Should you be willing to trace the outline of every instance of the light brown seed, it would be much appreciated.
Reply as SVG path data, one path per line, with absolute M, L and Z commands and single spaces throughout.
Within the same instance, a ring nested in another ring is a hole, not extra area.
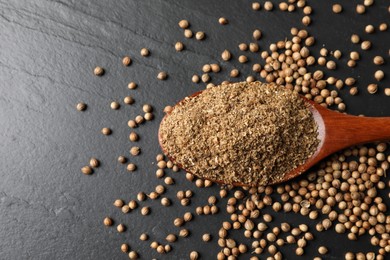
M 383 71 L 381 70 L 377 70 L 374 74 L 374 76 L 377 81 L 381 81 L 384 77 L 385 76 Z
M 130 105 L 134 103 L 134 99 L 130 96 L 126 96 L 124 99 L 124 103 Z
M 369 50 L 371 47 L 371 42 L 367 40 L 365 42 L 364 40 L 361 44 L 361 49 L 364 50 Z
M 129 163 L 126 168 L 127 168 L 128 171 L 131 172 L 135 171 L 137 167 L 136 166 L 134 163 Z
M 162 71 L 158 73 L 157 78 L 157 79 L 162 80 L 168 79 L 167 78 L 168 76 L 166 72 Z
M 150 208 L 146 206 L 144 207 L 142 207 L 141 210 L 141 214 L 145 216 L 146 214 L 147 216 L 150 212 Z
M 137 88 L 137 84 L 135 82 L 132 82 L 128 83 L 128 88 L 131 89 L 136 89 Z
M 264 4 L 264 9 L 267 11 L 272 11 L 273 7 L 273 3 L 270 1 L 266 1 Z
M 86 175 L 89 175 L 93 173 L 93 169 L 89 166 L 85 166 L 81 168 L 81 172 Z
M 262 33 L 259 29 L 255 29 L 257 30 L 253 31 L 253 35 L 252 33 L 254 39 L 257 40 L 259 40 L 261 38 L 262 34 Z
M 199 257 L 199 253 L 195 251 L 192 251 L 190 254 L 190 260 L 197 260 Z
M 205 37 L 205 33 L 201 31 L 200 31 L 195 34 L 195 38 L 198 40 L 203 40 Z
M 122 64 L 125 66 L 127 66 L 131 65 L 132 61 L 130 57 L 129 56 L 125 56 L 122 60 Z
M 117 160 L 118 160 L 119 163 L 123 164 L 127 162 L 127 161 L 126 157 L 122 156 L 119 156 Z
M 79 103 L 76 105 L 76 109 L 79 111 L 85 111 L 87 107 L 88 106 L 84 103 Z
M 184 36 L 187 38 L 192 38 L 193 36 L 193 32 L 189 29 L 185 29 L 184 32 Z
M 354 34 L 351 36 L 351 42 L 355 44 L 359 43 L 360 41 L 360 37 L 358 35 Z
M 121 224 L 120 223 L 117 227 L 117 231 L 120 233 L 124 232 L 126 229 L 125 225 Z
M 146 48 L 142 48 L 140 51 L 140 54 L 145 57 L 149 56 L 150 55 L 150 51 Z
M 252 10 L 258 11 L 258 9 L 259 11 L 261 7 L 260 3 L 256 2 L 253 2 L 252 5 Z
M 376 93 L 378 88 L 377 84 L 369 84 L 367 87 L 367 89 L 368 93 L 373 94 L 375 94 Z
M 339 4 L 333 4 L 332 9 L 333 12 L 337 14 L 342 12 L 343 9 L 341 5 Z
M 121 246 L 121 250 L 123 253 L 127 253 L 129 250 L 129 245 L 127 244 L 122 244 Z
M 178 24 L 180 28 L 185 29 L 189 27 L 189 22 L 186 20 L 180 20 Z
M 183 50 L 184 48 L 184 44 L 181 42 L 176 42 L 175 45 L 175 50 L 179 52 Z
M 359 14 L 364 14 L 366 9 L 364 5 L 358 4 L 356 7 L 356 12 Z
M 382 32 L 387 30 L 388 26 L 386 23 L 381 23 L 379 26 L 379 30 L 382 31 Z
M 110 217 L 106 217 L 105 219 L 104 217 L 103 224 L 106 226 L 112 226 L 113 225 L 113 221 Z
M 97 76 L 102 76 L 104 73 L 105 72 L 103 68 L 98 66 L 94 68 L 94 74 Z
M 221 56 L 224 61 L 227 61 L 231 59 L 231 53 L 227 50 L 226 49 L 222 52 Z
M 119 109 L 120 105 L 118 102 L 114 101 L 113 103 L 112 101 L 110 105 L 111 109 L 115 110 Z
M 130 154 L 134 156 L 136 156 L 140 154 L 141 150 L 139 147 L 135 146 L 130 149 Z
M 101 130 L 102 134 L 106 135 L 110 135 L 112 132 L 110 128 L 104 128 Z
M 92 168 L 96 168 L 99 167 L 100 163 L 98 159 L 97 161 L 97 159 L 93 157 L 91 158 L 89 163 Z
M 386 96 L 390 96 L 390 88 L 386 88 L 385 87 L 384 92 Z M 389 161 L 390 161 L 390 160 L 389 159 Z
M 224 25 L 228 24 L 228 20 L 226 18 L 222 17 L 221 16 L 218 20 L 219 24 Z

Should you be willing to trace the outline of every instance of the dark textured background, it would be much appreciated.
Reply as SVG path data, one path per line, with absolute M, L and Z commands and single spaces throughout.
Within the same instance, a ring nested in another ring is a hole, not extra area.
M 198 205 L 205 205 L 207 196 L 218 193 L 218 186 L 199 190 L 180 173 L 171 173 L 177 184 L 168 188 L 167 196 L 173 198 L 174 205 L 170 208 L 154 207 L 159 201 L 147 201 L 144 205 L 152 205 L 152 215 L 140 218 L 139 211 L 125 215 L 111 205 L 117 197 L 129 201 L 140 191 L 150 192 L 160 181 L 154 177 L 154 159 L 159 150 L 156 134 L 163 107 L 205 87 L 191 83 L 191 76 L 195 73 L 199 74 L 203 63 L 220 63 L 220 53 L 227 47 L 237 58 L 237 43 L 252 41 L 252 30 L 260 27 L 264 36 L 260 43 L 262 50 L 271 42 L 289 37 L 290 26 L 304 27 L 300 24 L 301 11 L 292 13 L 252 11 L 250 1 L 103 1 L 38 1 L 0 0 L 0 259 L 127 259 L 118 249 L 125 241 L 145 259 L 164 258 L 149 249 L 149 242 L 138 241 L 139 234 L 146 231 L 153 240 L 163 241 L 167 233 L 177 230 L 172 223 L 173 219 Z M 366 95 L 365 86 L 374 81 L 372 59 L 378 53 L 386 58 L 387 65 L 381 68 L 389 74 L 388 56 L 389 32 L 383 32 L 367 35 L 362 32 L 367 22 L 376 25 L 389 20 L 388 1 L 378 1 L 362 16 L 354 12 L 354 1 L 343 1 L 344 15 L 331 14 L 331 4 L 335 1 L 308 1 L 313 7 L 313 23 L 308 29 L 317 39 L 316 50 L 323 46 L 342 50 L 344 65 L 348 58 L 347 50 L 359 50 L 359 46 L 351 44 L 349 38 L 353 32 L 373 41 L 373 49 L 368 52 L 360 51 L 362 60 L 355 69 L 343 67 L 331 74 L 337 77 L 356 76 L 361 93 L 355 97 L 349 96 L 346 88 L 339 94 L 346 101 L 348 113 L 376 116 L 390 116 L 390 98 L 383 95 L 384 86 L 390 87 L 388 76 L 380 85 L 379 95 Z M 213 216 L 198 216 L 186 226 L 193 232 L 191 238 L 177 242 L 166 259 L 186 259 L 190 250 L 198 250 L 205 259 L 213 258 L 219 250 L 215 239 L 210 244 L 200 243 L 200 235 L 207 231 L 216 234 L 222 220 L 228 219 L 224 213 Z M 142 156 L 132 159 L 140 168 L 134 173 L 129 173 L 115 161 L 120 154 L 128 155 L 129 148 L 127 120 L 141 113 L 143 102 L 154 105 L 156 118 L 136 130 L 141 133 Z M 331 250 L 328 259 L 340 259 L 347 249 L 351 251 L 365 249 L 367 236 L 356 242 L 349 242 L 344 235 L 335 235 L 331 232 L 318 234 L 313 231 L 317 238 L 307 249 L 307 259 L 311 259 L 319 245 L 328 245 Z M 203 30 L 207 35 L 206 41 L 186 40 L 176 22 L 184 18 L 189 20 L 194 31 Z M 236 62 L 230 63 L 222 62 L 223 72 L 212 76 L 214 84 L 226 79 L 234 65 L 242 70 L 241 80 L 253 73 L 249 64 L 242 65 Z M 189 208 L 180 206 L 174 196 L 178 189 L 194 189 L 196 194 Z M 81 175 L 80 169 L 92 155 L 101 160 L 102 166 L 91 176 Z M 108 215 L 128 226 L 127 233 L 118 234 L 114 228 L 105 228 L 102 224 L 103 218 Z M 137 100 L 133 106 L 123 106 L 115 112 L 109 108 L 110 101 L 123 99 L 128 93 Z M 307 222 L 306 218 L 293 214 L 276 214 L 276 221 Z M 179 54 L 174 51 L 173 44 L 179 40 L 185 43 L 187 49 Z M 169 72 L 169 80 L 159 82 L 155 77 L 160 69 Z M 92 70 L 97 65 L 106 68 L 106 74 L 100 78 L 93 75 Z M 122 67 L 121 58 L 129 54 L 134 61 L 131 67 Z M 75 106 L 80 100 L 88 104 L 88 109 L 83 113 L 76 111 Z M 150 48 L 151 56 L 147 58 L 140 57 L 139 50 L 143 47 Z M 101 127 L 111 127 L 114 133 L 108 137 L 100 134 Z M 137 90 L 129 91 L 126 86 L 129 81 L 135 81 L 140 85 Z M 217 21 L 222 15 L 230 21 L 229 25 L 221 26 Z M 285 257 L 291 258 L 292 247 L 284 247 Z M 250 64 L 259 59 L 257 54 L 249 54 Z

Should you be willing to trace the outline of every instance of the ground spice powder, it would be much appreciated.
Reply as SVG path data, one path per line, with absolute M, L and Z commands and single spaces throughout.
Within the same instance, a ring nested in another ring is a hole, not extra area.
M 305 162 L 315 151 L 319 143 L 317 126 L 308 107 L 297 93 L 280 86 L 258 82 L 226 84 L 207 89 L 197 96 L 185 99 L 185 105 L 176 106 L 170 114 L 162 121 L 159 132 L 161 144 L 165 148 L 165 152 L 187 171 L 199 177 L 226 183 L 242 183 L 250 185 L 264 185 L 271 181 L 282 178 L 284 174 Z

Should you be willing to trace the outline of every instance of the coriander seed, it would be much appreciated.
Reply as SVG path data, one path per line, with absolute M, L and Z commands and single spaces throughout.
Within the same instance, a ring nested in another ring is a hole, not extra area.
M 89 175 L 93 173 L 93 169 L 89 166 L 85 166 L 81 168 L 81 172 L 86 175 Z
M 132 61 L 130 57 L 126 56 L 122 59 L 122 64 L 125 66 L 129 66 L 130 65 Z
M 227 61 L 231 59 L 231 53 L 227 50 L 226 49 L 222 52 L 221 56 L 224 61 Z
M 130 105 L 134 103 L 134 99 L 130 96 L 126 96 L 123 101 L 125 102 L 123 103 Z
M 184 44 L 181 42 L 176 42 L 175 45 L 175 50 L 179 52 L 183 50 L 184 48 Z
M 361 49 L 364 50 L 369 50 L 371 47 L 371 42 L 369 41 L 363 41 L 361 44 Z
M 343 9 L 341 5 L 339 4 L 333 4 L 332 9 L 333 12 L 337 14 L 342 12 Z
M 222 17 L 221 16 L 218 20 L 219 24 L 224 25 L 228 24 L 228 20 L 226 18 Z
M 134 163 L 129 163 L 126 168 L 129 172 L 131 172 L 135 171 L 137 167 L 136 166 Z
M 380 65 L 384 64 L 384 58 L 381 56 L 375 56 L 373 60 L 373 63 L 376 65 Z
M 117 227 L 117 231 L 120 233 L 124 232 L 126 229 L 126 228 L 123 224 L 119 224 Z
M 119 109 L 120 105 L 119 103 L 114 101 L 113 103 L 112 101 L 110 105 L 111 109 L 115 110 Z
M 249 60 L 248 59 L 245 55 L 240 55 L 238 59 L 239 62 L 241 63 L 245 63 Z
M 135 146 L 130 149 L 130 154 L 134 156 L 136 156 L 140 154 L 141 150 L 139 147 Z
M 197 260 L 199 256 L 198 252 L 194 251 L 193 250 L 190 254 L 190 260 Z
M 137 84 L 135 82 L 132 82 L 128 83 L 128 88 L 131 89 L 136 89 L 137 88 Z
M 252 33 L 254 39 L 257 40 L 259 40 L 261 38 L 262 34 L 262 33 L 259 29 L 255 29 L 257 30 L 253 31 L 253 35 Z
M 139 239 L 142 241 L 144 241 L 148 240 L 149 237 L 148 236 L 146 233 L 143 233 L 141 234 Z
M 258 9 L 259 11 L 261 7 L 260 3 L 256 2 L 253 2 L 252 5 L 252 10 L 258 11 Z
M 106 135 L 110 135 L 112 132 L 113 131 L 109 128 L 104 128 L 101 130 L 102 134 Z
M 150 208 L 146 206 L 144 207 L 142 207 L 141 210 L 141 214 L 144 216 L 148 215 L 150 212 Z
M 364 14 L 365 12 L 365 6 L 360 4 L 359 3 L 356 7 L 356 12 L 359 14 Z
M 323 255 L 326 254 L 327 254 L 328 250 L 325 246 L 320 246 L 318 249 L 319 254 Z
M 267 11 L 272 11 L 273 7 L 273 3 L 270 1 L 266 1 L 264 4 L 264 9 Z
M 122 156 L 119 156 L 117 160 L 118 160 L 119 163 L 123 164 L 127 162 L 127 161 L 126 157 Z
M 98 66 L 96 68 L 95 66 L 94 73 L 96 76 L 102 76 L 104 73 L 105 72 L 103 68 Z
M 113 224 L 113 220 L 111 218 L 107 217 L 105 219 L 104 217 L 103 224 L 106 226 L 112 226 Z
M 98 159 L 97 161 L 97 159 L 93 157 L 91 158 L 89 163 L 92 168 L 96 168 L 99 167 L 100 163 Z
M 384 92 L 386 96 L 390 96 L 390 88 L 386 88 L 385 87 Z
M 171 205 L 171 201 L 167 198 L 165 197 L 161 199 L 161 205 L 164 206 L 170 206 Z
M 127 253 L 129 250 L 129 245 L 127 244 L 122 244 L 121 246 L 121 250 L 123 253 Z
M 388 26 L 386 23 L 381 23 L 379 26 L 379 30 L 382 31 L 382 32 L 387 30 Z
M 149 56 L 150 55 L 150 51 L 146 48 L 142 48 L 140 52 L 141 55 L 145 57 Z
M 189 22 L 186 20 L 180 20 L 178 24 L 180 28 L 185 29 L 189 27 Z
M 384 72 L 381 70 L 377 70 L 374 74 L 374 76 L 377 81 L 381 81 L 384 77 Z
M 187 237 L 189 235 L 189 231 L 186 229 L 181 229 L 179 232 L 179 236 L 182 237 Z
M 369 34 L 370 34 L 374 33 L 375 29 L 373 25 L 367 25 L 365 28 L 365 32 Z
M 201 31 L 200 31 L 195 34 L 195 38 L 198 40 L 203 40 L 205 37 L 205 33 Z
M 172 243 L 176 241 L 177 239 L 176 235 L 172 234 L 170 234 L 166 236 L 166 240 L 170 243 Z
M 128 257 L 129 255 L 129 259 L 134 260 L 138 258 L 138 255 L 136 251 L 131 251 L 130 253 L 129 251 Z
M 79 111 L 85 111 L 87 107 L 88 106 L 84 103 L 79 103 L 76 105 L 76 109 Z
M 371 94 L 375 94 L 376 93 L 378 88 L 377 84 L 369 84 L 367 87 L 367 91 Z
M 187 38 L 192 38 L 193 36 L 193 32 L 189 29 L 185 29 L 184 32 L 184 36 Z
M 206 233 L 202 235 L 202 240 L 205 242 L 209 242 L 211 239 L 211 235 L 208 233 Z
M 166 72 L 164 72 L 162 71 L 158 73 L 157 78 L 157 79 L 161 80 L 165 80 L 168 76 Z
M 136 128 L 138 125 L 136 121 L 134 120 L 129 120 L 128 122 L 128 126 L 131 128 Z

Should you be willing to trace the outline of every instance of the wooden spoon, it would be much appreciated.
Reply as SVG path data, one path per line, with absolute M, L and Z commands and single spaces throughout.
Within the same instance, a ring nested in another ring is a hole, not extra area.
M 325 108 L 320 105 L 301 96 L 305 101 L 313 116 L 318 126 L 318 137 L 320 141 L 316 151 L 305 163 L 286 173 L 282 179 L 269 183 L 270 184 L 282 183 L 298 176 L 305 172 L 320 161 L 331 154 L 348 147 L 360 144 L 379 141 L 390 141 L 390 117 L 364 117 L 348 115 Z M 160 145 L 163 151 L 171 161 L 178 165 L 178 167 L 182 168 L 180 164 L 175 163 L 174 157 L 168 153 L 162 144 L 161 133 L 158 136 Z M 177 103 L 176 106 L 184 105 L 189 98 L 193 98 L 201 93 L 200 91 Z M 238 183 L 232 183 L 236 186 L 250 186 L 250 184 Z M 224 185 L 223 180 L 211 180 Z M 162 120 L 162 123 L 169 114 L 168 112 Z

